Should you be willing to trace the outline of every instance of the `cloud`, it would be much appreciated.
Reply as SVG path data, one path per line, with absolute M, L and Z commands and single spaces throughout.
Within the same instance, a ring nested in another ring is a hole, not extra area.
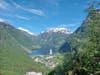
M 66 28 L 75 27 L 77 26 L 81 23 L 76 23 L 74 24 L 62 24 L 58 26 L 61 27 L 68 27 Z
M 25 20 L 29 20 L 31 19 L 23 16 L 17 15 L 16 16 L 17 18 Z
M 14 9 L 15 11 L 15 9 L 11 4 L 9 1 L 11 0 L 0 0 L 0 9 L 7 10 L 5 11 L 10 11 Z
M 22 28 L 23 27 L 18 27 L 19 30 L 27 32 L 28 34 L 35 35 L 35 34 L 26 29 Z
M 0 22 L 5 22 L 5 20 L 1 18 L 0 17 Z
M 16 13 L 16 11 L 24 12 L 22 11 L 30 13 L 41 16 L 45 16 L 45 14 L 42 10 L 38 9 L 35 9 L 23 7 L 23 6 L 18 4 L 12 0 L 8 0 L 10 1 L 8 2 L 5 0 L 0 0 L 0 9 L 2 9 L 6 11 L 9 11 L 9 13 Z
M 57 26 L 59 27 L 68 28 L 68 29 L 73 32 L 82 24 L 80 23 L 74 23 L 72 24 L 61 24 Z
M 35 14 L 39 15 L 40 16 L 44 16 L 45 15 L 43 11 L 35 9 L 26 9 L 27 11 L 32 13 Z
M 0 9 L 6 9 L 9 5 L 5 0 L 0 0 Z
M 58 6 L 60 2 L 59 1 L 61 0 L 37 0 L 40 2 L 44 4 L 45 5 L 49 5 Z
M 55 6 L 59 5 L 59 4 L 58 0 L 44 0 L 50 4 L 55 5 Z
M 77 3 L 73 3 L 74 6 L 77 6 L 81 3 L 75 2 Z
M 12 2 L 16 9 L 17 8 L 23 10 L 27 12 L 41 16 L 44 16 L 45 14 L 42 10 L 38 9 L 27 8 L 22 6 L 18 4 L 13 1 Z

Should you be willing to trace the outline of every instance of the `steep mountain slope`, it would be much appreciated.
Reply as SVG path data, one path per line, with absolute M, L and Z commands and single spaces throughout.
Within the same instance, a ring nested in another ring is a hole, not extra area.
M 64 28 L 51 28 L 49 29 L 48 30 L 44 32 L 39 35 L 38 36 L 38 40 L 41 47 L 41 49 L 45 49 L 48 50 L 53 49 L 53 51 L 57 51 L 60 47 L 65 41 L 67 37 L 72 33 Z
M 27 55 L 26 51 L 28 48 L 28 50 L 30 49 L 32 45 L 31 44 L 31 42 L 29 38 L 25 35 L 21 33 L 21 32 L 10 25 L 2 22 L 0 22 L 0 74 L 3 75 L 24 75 L 26 72 L 31 71 L 39 71 L 44 72 L 42 71 L 46 68 L 42 68 L 44 67 L 40 65 L 42 64 L 38 64 L 34 63 L 34 61 Z M 27 43 L 30 44 L 31 46 L 28 45 L 27 44 Z
M 69 45 L 70 47 L 70 51 L 72 52 L 67 52 L 64 59 L 64 64 L 59 66 L 53 71 L 48 74 L 51 75 L 92 75 L 90 74 L 95 75 L 99 75 L 100 73 L 100 10 L 96 10 L 94 9 L 90 11 L 89 14 L 86 19 L 80 27 L 71 35 L 67 38 L 67 45 L 66 42 L 63 46 L 67 49 L 66 45 L 67 46 Z
M 78 48 L 76 47 L 81 47 L 81 43 L 86 43 L 87 42 L 89 37 L 90 37 L 91 32 L 91 28 L 89 27 L 91 27 L 91 23 L 92 19 L 90 19 L 94 17 L 94 19 L 97 14 L 98 12 L 98 16 L 100 12 L 100 10 L 96 10 L 96 11 L 97 13 L 95 13 L 90 12 L 89 14 L 83 22 L 82 24 L 74 33 L 67 37 L 65 44 L 63 44 L 59 50 L 63 50 L 62 51 L 64 50 L 65 51 L 69 49 L 72 50 L 70 49 L 75 50 Z M 92 29 L 95 30 L 97 29 L 99 32 L 99 26 L 96 26 L 100 24 L 96 24 L 95 24 L 96 29 Z M 99 21 L 97 22 L 99 23 Z M 70 48 L 67 48 L 68 47 Z
M 19 35 L 19 32 L 20 32 L 20 35 L 21 36 L 17 37 L 16 36 L 17 35 L 13 34 L 17 32 L 15 31 L 16 32 L 12 31 L 14 32 L 11 31 L 13 36 L 15 36 L 16 39 L 18 39 L 19 42 L 20 40 L 20 43 L 24 44 L 26 46 L 27 48 L 27 46 L 32 48 L 35 49 L 48 50 L 52 49 L 54 53 L 56 51 L 60 48 L 60 46 L 65 42 L 66 38 L 73 32 L 68 31 L 66 28 L 51 28 L 43 32 L 38 35 L 28 35 L 28 32 L 30 31 L 28 31 L 24 29 L 24 30 L 21 28 L 18 29 L 21 31 L 19 31 L 17 31 L 18 32 Z M 24 36 L 27 38 L 23 38 L 26 40 L 25 42 L 22 38 L 23 37 L 22 34 L 26 34 Z M 32 41 L 28 41 L 29 43 L 30 42 L 28 45 L 27 41 L 28 39 L 29 40 L 30 40 Z

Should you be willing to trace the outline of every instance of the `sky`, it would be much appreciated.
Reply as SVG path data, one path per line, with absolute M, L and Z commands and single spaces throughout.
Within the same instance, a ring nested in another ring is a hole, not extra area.
M 37 34 L 38 34 L 43 31 L 44 31 L 49 28 L 66 28 L 71 31 L 75 31 L 81 24 L 85 19 L 87 15 L 88 14 L 84 11 L 87 6 L 87 0 L 0 0 L 0 20 L 3 21 L 4 21 L 12 25 L 17 28 L 21 28 L 26 29 Z

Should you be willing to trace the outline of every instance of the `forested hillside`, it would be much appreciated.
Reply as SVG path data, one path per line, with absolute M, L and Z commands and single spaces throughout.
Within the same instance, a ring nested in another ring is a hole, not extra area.
M 92 8 L 92 10 L 90 10 L 88 15 L 85 21 L 84 20 L 82 24 L 72 35 L 68 36 L 72 38 L 68 38 L 67 44 L 68 43 L 67 45 L 66 43 L 62 46 L 66 47 L 68 44 L 70 47 L 70 51 L 65 54 L 64 62 L 63 65 L 60 65 L 53 70 L 53 71 L 48 74 L 51 75 L 92 75 L 90 74 L 95 75 L 99 75 L 100 73 L 100 34 L 99 36 L 100 32 L 100 9 L 96 9 Z

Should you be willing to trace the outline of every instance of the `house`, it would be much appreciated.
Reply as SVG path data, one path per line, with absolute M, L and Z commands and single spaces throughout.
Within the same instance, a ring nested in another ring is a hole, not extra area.
M 26 72 L 26 75 L 42 75 L 42 72 Z

